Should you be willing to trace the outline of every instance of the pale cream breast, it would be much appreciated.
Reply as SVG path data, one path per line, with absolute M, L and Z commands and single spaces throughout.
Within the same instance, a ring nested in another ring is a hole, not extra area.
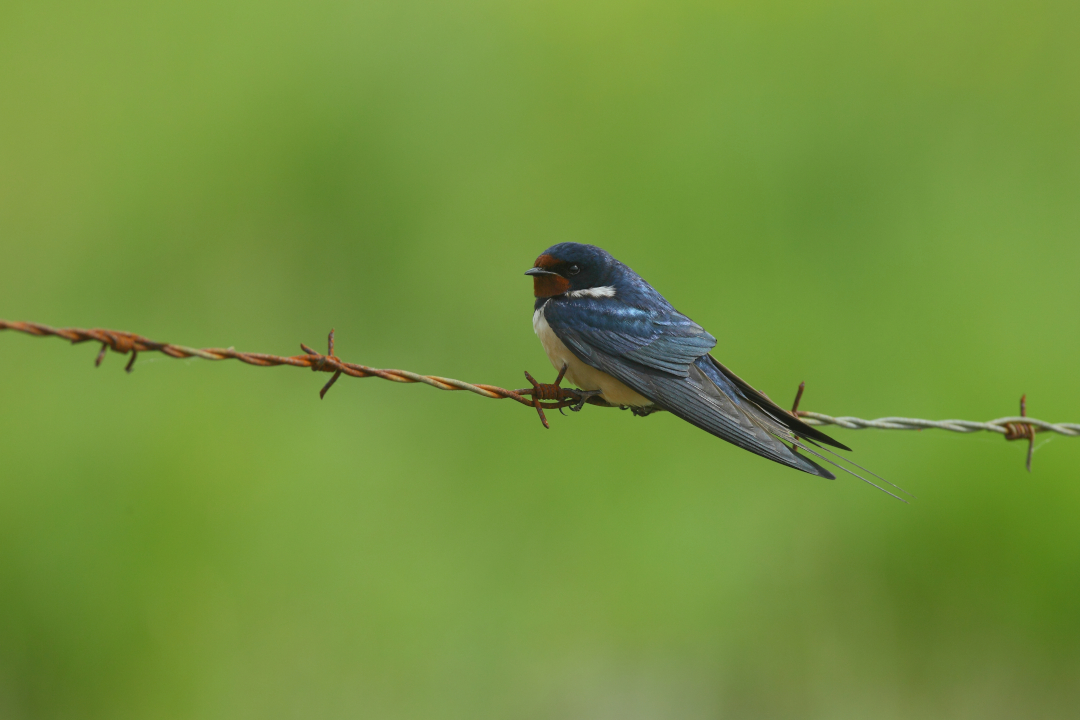
M 544 316 L 544 306 L 534 312 L 533 321 L 534 331 L 540 340 L 554 368 L 558 370 L 567 364 L 566 378 L 576 387 L 583 390 L 600 390 L 602 399 L 614 405 L 639 406 L 653 405 L 651 401 L 610 375 L 586 364 L 577 358 L 556 335 L 547 322 Z

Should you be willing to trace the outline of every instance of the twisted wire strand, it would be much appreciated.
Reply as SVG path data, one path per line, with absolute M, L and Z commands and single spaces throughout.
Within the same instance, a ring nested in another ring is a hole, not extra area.
M 1013 416 L 1000 418 L 986 422 L 980 422 L 960 420 L 946 420 L 936 421 L 899 417 L 887 417 L 870 420 L 850 416 L 834 417 L 819 413 L 807 411 L 796 411 L 797 416 L 811 425 L 834 425 L 848 429 L 920 430 L 925 429 L 938 429 L 967 434 L 982 431 L 987 431 L 1007 435 L 1009 431 L 1008 425 L 1029 425 L 1041 432 L 1052 432 L 1067 436 L 1080 436 L 1080 424 L 1064 423 L 1052 423 L 1025 416 Z
M 160 352 L 171 358 L 187 358 L 194 357 L 214 361 L 232 359 L 251 365 L 265 367 L 285 365 L 310 368 L 315 371 L 342 374 L 357 378 L 377 377 L 394 382 L 407 383 L 421 383 L 443 390 L 463 390 L 494 399 L 511 399 L 531 407 L 535 404 L 523 396 L 533 391 L 514 391 L 491 385 L 469 383 L 459 380 L 437 376 L 429 376 L 403 370 L 374 368 L 358 364 L 344 362 L 331 354 L 323 355 L 302 345 L 305 355 L 289 356 L 240 352 L 230 348 L 208 348 L 200 349 L 159 342 L 128 332 L 101 329 L 55 328 L 37 323 L 0 320 L 0 330 L 13 330 L 36 336 L 54 336 L 69 340 L 74 344 L 86 342 L 98 342 L 102 344 L 102 353 L 98 355 L 97 365 L 101 362 L 106 348 L 122 354 L 133 353 L 127 369 L 131 369 L 138 352 Z
M 468 383 L 460 380 L 396 369 L 381 369 L 342 361 L 333 354 L 333 331 L 330 335 L 328 354 L 323 355 L 302 344 L 304 355 L 288 356 L 240 352 L 233 349 L 209 348 L 199 349 L 154 341 L 134 333 L 101 329 L 55 328 L 38 323 L 0 320 L 0 330 L 13 330 L 31 335 L 60 337 L 73 343 L 98 342 L 103 346 L 95 364 L 100 364 L 106 350 L 132 355 L 126 369 L 130 372 L 138 352 L 160 352 L 171 358 L 198 358 L 214 361 L 232 359 L 251 365 L 265 367 L 284 365 L 309 368 L 313 371 L 335 373 L 322 391 L 323 395 L 342 374 L 357 378 L 376 377 L 398 383 L 422 383 L 442 390 L 471 392 L 491 399 L 512 399 L 520 404 L 539 409 L 558 409 L 576 404 L 581 399 L 571 390 L 550 384 L 533 383 L 533 389 L 510 390 L 493 385 Z M 1080 436 L 1080 423 L 1052 423 L 1025 416 L 1010 416 L 983 422 L 960 420 L 931 420 L 897 417 L 887 417 L 870 420 L 846 416 L 835 417 L 811 411 L 794 411 L 795 415 L 811 425 L 834 425 L 847 429 L 917 430 L 936 429 L 967 434 L 984 431 L 1010 436 L 1016 434 L 1016 426 L 1029 426 L 1032 437 L 1035 432 L 1050 432 L 1070 437 Z M 589 398 L 590 405 L 608 406 L 596 398 Z

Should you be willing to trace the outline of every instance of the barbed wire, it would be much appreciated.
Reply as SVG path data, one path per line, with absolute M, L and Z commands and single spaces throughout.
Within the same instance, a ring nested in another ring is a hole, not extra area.
M 834 425 L 847 429 L 921 430 L 926 429 L 938 429 L 967 434 L 976 432 L 985 431 L 1008 435 L 1010 426 L 1020 424 L 1032 426 L 1040 432 L 1052 432 L 1067 436 L 1080 436 L 1080 424 L 1062 423 L 1052 423 L 1025 416 L 1010 416 L 984 422 L 978 422 L 959 420 L 946 420 L 936 421 L 899 417 L 887 417 L 870 420 L 847 416 L 833 417 L 819 413 L 806 411 L 797 411 L 797 415 L 810 425 Z
M 194 348 L 154 341 L 131 332 L 101 329 L 55 328 L 38 323 L 0 320 L 0 330 L 13 330 L 31 335 L 60 337 L 74 343 L 97 342 L 102 345 L 94 364 L 99 367 L 108 350 L 131 356 L 124 370 L 130 373 L 140 352 L 159 352 L 171 358 L 197 358 L 214 361 L 231 359 L 259 367 L 284 366 L 300 367 L 333 374 L 320 391 L 321 398 L 342 375 L 359 378 L 374 377 L 401 383 L 422 383 L 442 390 L 471 392 L 491 399 L 510 399 L 536 410 L 545 428 L 549 427 L 544 411 L 565 408 L 580 410 L 585 403 L 603 407 L 615 407 L 599 398 L 587 396 L 575 389 L 561 387 L 565 367 L 554 383 L 539 383 L 526 371 L 525 375 L 533 387 L 513 390 L 486 384 L 473 384 L 459 380 L 396 369 L 381 369 L 343 361 L 334 354 L 334 330 L 328 335 L 328 352 L 324 355 L 301 343 L 304 355 L 288 356 L 241 352 L 231 348 Z M 1021 414 L 982 422 L 959 420 L 932 420 L 898 417 L 886 417 L 870 420 L 846 416 L 833 417 L 825 414 L 797 409 L 806 383 L 800 385 L 791 413 L 811 425 L 833 425 L 847 429 L 917 430 L 936 429 L 967 434 L 984 431 L 1003 435 L 1006 440 L 1027 439 L 1029 443 L 1027 467 L 1030 471 L 1035 433 L 1050 432 L 1070 437 L 1080 436 L 1080 423 L 1052 423 L 1026 416 L 1026 396 L 1021 398 Z
M 343 361 L 334 354 L 334 330 L 328 335 L 328 353 L 324 355 L 301 343 L 304 355 L 280 356 L 270 354 L 239 352 L 232 348 L 194 348 L 154 341 L 134 333 L 106 329 L 56 328 L 33 322 L 8 321 L 0 319 L 0 330 L 12 330 L 40 337 L 54 336 L 68 340 L 73 344 L 88 342 L 102 343 L 94 365 L 99 367 L 109 349 L 123 355 L 132 354 L 124 370 L 130 373 L 140 352 L 159 352 L 171 358 L 197 358 L 214 361 L 233 359 L 247 364 L 261 367 L 286 366 L 309 368 L 316 372 L 334 373 L 319 393 L 322 398 L 342 375 L 359 378 L 376 377 L 398 383 L 422 383 L 442 390 L 471 392 L 491 399 L 510 399 L 536 409 L 544 426 L 549 427 L 543 410 L 575 408 L 585 403 L 601 406 L 610 406 L 597 397 L 583 398 L 577 390 L 560 387 L 562 373 L 554 384 L 537 383 L 526 371 L 526 378 L 533 384 L 532 388 L 510 390 L 492 385 L 468 383 L 460 380 L 396 369 L 380 369 Z

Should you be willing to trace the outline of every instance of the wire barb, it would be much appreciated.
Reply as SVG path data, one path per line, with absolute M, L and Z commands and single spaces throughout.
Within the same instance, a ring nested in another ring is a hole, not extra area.
M 798 408 L 805 390 L 806 382 L 802 381 L 799 386 L 792 406 L 791 415 L 798 418 Z M 791 449 L 794 454 L 798 454 L 799 450 L 799 446 L 793 443 Z
M 125 368 L 130 374 L 139 352 L 159 352 L 171 358 L 197 358 L 214 361 L 232 359 L 254 366 L 267 367 L 284 365 L 309 368 L 315 372 L 327 372 L 333 375 L 320 391 L 321 399 L 342 375 L 359 378 L 376 377 L 398 383 L 422 383 L 441 390 L 469 392 L 492 399 L 509 399 L 536 410 L 545 428 L 549 427 L 544 411 L 588 404 L 604 407 L 616 407 L 587 392 L 561 387 L 565 366 L 552 384 L 539 383 L 526 372 L 526 377 L 534 387 L 514 390 L 394 369 L 380 369 L 343 361 L 335 355 L 335 332 L 331 330 L 328 337 L 328 353 L 324 355 L 301 343 L 304 355 L 280 356 L 216 348 L 199 349 L 159 342 L 129 332 L 100 329 L 56 328 L 37 323 L 0 320 L 0 330 L 12 330 L 39 337 L 53 336 L 65 339 L 72 343 L 97 342 L 102 346 L 95 360 L 95 366 L 100 366 L 108 350 L 131 356 Z M 1027 467 L 1030 472 L 1035 433 L 1050 432 L 1069 437 L 1080 437 L 1080 424 L 1048 422 L 1028 417 L 1026 410 L 1026 395 L 1021 398 L 1021 416 L 1005 417 L 985 422 L 958 420 L 935 421 L 900 417 L 887 417 L 870 420 L 845 416 L 837 417 L 798 409 L 806 385 L 801 383 L 791 413 L 809 425 L 834 425 L 847 429 L 921 430 L 938 429 L 966 434 L 983 431 L 1001 434 L 1008 440 L 1028 439 Z
M 1027 422 L 1010 422 L 1005 424 L 1006 431 L 1005 438 L 1008 441 L 1023 439 L 1028 439 L 1028 448 L 1026 464 L 1027 471 L 1030 473 L 1034 446 L 1035 435 L 1039 430 L 1034 426 Z M 1022 418 L 1026 418 L 1027 414 L 1026 409 L 1026 393 L 1020 398 L 1020 412 Z
M 561 387 L 561 383 L 569 366 L 564 363 L 557 376 L 555 382 L 550 384 L 540 383 L 534 379 L 528 371 L 524 373 L 526 378 L 533 386 L 532 390 L 517 390 L 519 394 L 531 393 L 533 404 L 545 429 L 551 429 L 544 413 L 544 409 L 560 409 L 570 407 L 578 410 L 582 404 L 591 398 L 586 394 L 574 389 Z M 542 400 L 555 401 L 546 405 L 541 403 Z

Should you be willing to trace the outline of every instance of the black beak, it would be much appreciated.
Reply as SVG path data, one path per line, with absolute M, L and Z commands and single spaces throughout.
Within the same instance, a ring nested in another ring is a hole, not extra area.
M 556 273 L 536 267 L 534 267 L 526 271 L 525 275 L 537 276 L 552 275 L 558 275 Z

